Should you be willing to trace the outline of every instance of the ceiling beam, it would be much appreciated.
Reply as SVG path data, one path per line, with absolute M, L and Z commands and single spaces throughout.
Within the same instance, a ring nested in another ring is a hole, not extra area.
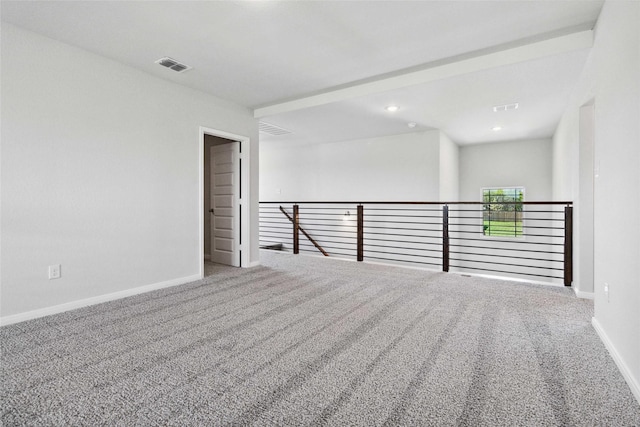
M 581 49 L 591 48 L 593 44 L 593 30 L 584 30 L 556 37 L 513 47 L 508 47 L 495 51 L 484 51 L 471 56 L 461 57 L 445 62 L 441 61 L 427 65 L 421 68 L 385 76 L 364 82 L 358 82 L 316 94 L 260 107 L 254 110 L 254 118 L 260 118 L 327 104 L 344 100 L 421 84 L 465 74 L 536 59 Z

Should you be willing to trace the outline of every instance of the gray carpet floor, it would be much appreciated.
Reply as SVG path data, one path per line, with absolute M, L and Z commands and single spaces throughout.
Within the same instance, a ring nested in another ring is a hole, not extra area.
M 1 356 L 1 421 L 4 426 L 254 425 L 417 426 L 625 426 L 640 425 L 640 407 L 591 326 L 592 302 L 575 298 L 571 289 L 543 286 L 263 251 L 261 266 L 245 270 L 208 265 L 209 277 L 197 282 L 0 328 Z

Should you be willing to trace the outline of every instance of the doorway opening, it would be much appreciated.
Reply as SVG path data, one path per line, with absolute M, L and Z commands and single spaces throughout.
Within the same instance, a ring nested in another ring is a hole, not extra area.
M 200 127 L 200 163 L 201 167 L 200 180 L 201 195 L 200 212 L 200 273 L 203 278 L 209 272 L 216 271 L 216 266 L 239 267 L 248 266 L 249 245 L 248 240 L 249 197 L 248 192 L 248 160 L 249 138 L 212 129 Z

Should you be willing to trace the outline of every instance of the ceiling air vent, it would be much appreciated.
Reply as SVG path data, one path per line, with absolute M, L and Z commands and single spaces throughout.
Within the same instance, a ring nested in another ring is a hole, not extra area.
M 292 132 L 283 128 L 264 122 L 259 122 L 259 132 L 274 136 L 279 136 L 288 134 L 292 133 Z
M 179 62 L 169 57 L 164 57 L 154 62 L 177 72 L 184 72 L 189 70 L 193 68 L 185 64 Z
M 508 104 L 496 106 L 493 107 L 493 111 L 496 112 L 507 111 L 514 110 L 518 109 L 519 105 L 518 103 L 511 103 L 513 104 Z

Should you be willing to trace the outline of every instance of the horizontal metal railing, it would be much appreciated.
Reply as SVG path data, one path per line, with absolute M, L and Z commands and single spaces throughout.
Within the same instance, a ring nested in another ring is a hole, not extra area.
M 260 245 L 264 248 L 279 248 L 297 253 L 311 253 L 367 261 L 419 266 L 447 271 L 490 273 L 512 277 L 525 277 L 537 280 L 561 281 L 568 287 L 572 281 L 572 202 L 508 202 L 487 204 L 482 202 L 260 202 Z M 496 208 L 500 209 L 498 216 L 493 212 Z M 300 228 L 304 229 L 304 235 L 300 236 Z

